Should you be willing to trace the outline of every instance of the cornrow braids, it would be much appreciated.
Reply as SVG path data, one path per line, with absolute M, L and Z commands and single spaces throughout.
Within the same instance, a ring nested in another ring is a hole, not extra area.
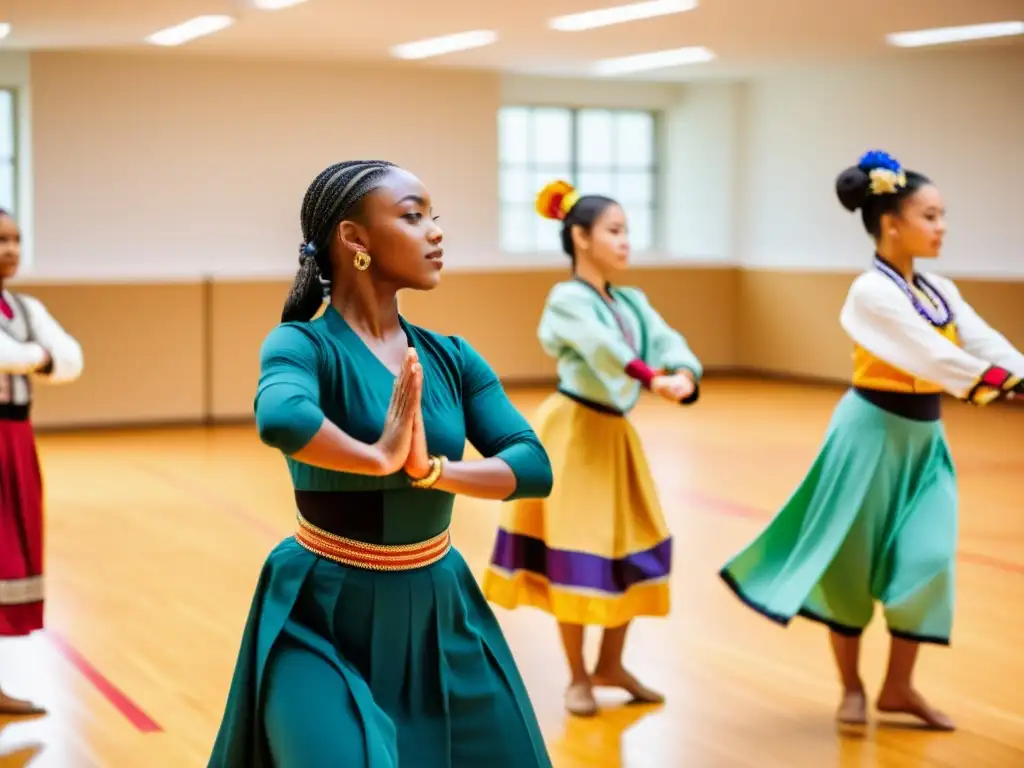
M 304 242 L 300 247 L 299 268 L 282 313 L 282 322 L 307 321 L 315 315 L 323 300 L 324 283 L 330 284 L 332 277 L 329 249 L 331 236 L 339 222 L 358 214 L 360 205 L 366 196 L 378 186 L 380 181 L 396 165 L 386 161 L 351 161 L 331 165 L 320 173 L 307 189 L 301 206 L 300 219 Z

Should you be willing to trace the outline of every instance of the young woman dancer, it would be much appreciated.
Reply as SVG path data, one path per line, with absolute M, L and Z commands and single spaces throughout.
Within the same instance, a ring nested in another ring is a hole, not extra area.
M 944 200 L 926 177 L 905 169 L 884 152 L 871 151 L 837 178 L 837 194 L 843 207 L 860 212 L 864 226 L 877 245 L 872 268 L 854 280 L 839 319 L 854 348 L 852 389 L 839 401 L 817 459 L 801 485 L 760 535 L 721 570 L 721 577 L 747 605 L 784 626 L 797 614 L 826 624 L 844 692 L 837 715 L 841 722 L 860 724 L 867 720 L 866 696 L 858 667 L 861 634 L 871 619 L 875 601 L 881 602 L 892 639 L 888 670 L 877 701 L 879 711 L 913 714 L 935 729 L 953 729 L 951 718 L 931 706 L 913 687 L 912 675 L 920 643 L 949 644 L 952 623 L 957 525 L 957 488 L 955 472 L 940 417 L 940 396 L 943 391 L 980 406 L 1020 390 L 1024 357 L 975 313 L 950 280 L 915 270 L 915 260 L 938 257 L 946 229 Z
M 429 290 L 439 285 L 443 236 L 434 219 L 429 194 L 417 177 L 384 161 L 359 161 L 330 166 L 315 179 L 303 199 L 301 264 L 280 324 L 263 343 L 255 413 L 260 438 L 287 456 L 297 504 L 297 532 L 270 553 L 256 589 L 222 723 L 209 765 L 218 768 L 305 768 L 309 766 L 459 768 L 550 768 L 551 764 L 526 691 L 502 633 L 462 556 L 450 544 L 449 526 L 455 494 L 499 500 L 547 496 L 553 484 L 550 463 L 534 432 L 511 404 L 491 367 L 467 342 L 413 325 L 400 316 L 395 295 L 400 289 Z M 322 302 L 321 279 L 330 283 L 330 305 L 313 321 Z M 466 438 L 486 458 L 462 461 Z
M 0 636 L 22 636 L 43 628 L 44 602 L 43 573 L 43 488 L 30 412 L 32 398 L 31 377 L 52 383 L 70 382 L 79 377 L 83 367 L 82 350 L 77 341 L 64 331 L 39 300 L 6 290 L 5 283 L 16 275 L 20 260 L 20 231 L 10 212 L 0 209 Z M 42 714 L 46 711 L 32 702 L 13 698 L 0 690 L 0 715 Z
M 536 201 L 540 215 L 563 221 L 561 243 L 573 266 L 573 277 L 551 289 L 540 323 L 539 337 L 544 350 L 558 361 L 559 390 L 540 407 L 538 432 L 551 457 L 555 475 L 555 488 L 549 500 L 523 499 L 504 508 L 490 565 L 484 577 L 484 594 L 493 602 L 511 610 L 521 604 L 536 606 L 557 618 L 572 679 L 564 697 L 568 712 L 581 716 L 597 713 L 594 686 L 622 687 L 638 701 L 656 703 L 664 700 L 625 670 L 622 658 L 627 629 L 636 616 L 664 616 L 668 611 L 672 545 L 639 437 L 626 417 L 644 387 L 673 402 L 694 403 L 703 368 L 681 335 L 669 327 L 638 288 L 614 286 L 611 281 L 629 264 L 627 217 L 615 200 L 600 196 L 581 196 L 565 181 L 546 186 Z M 583 656 L 584 626 L 604 626 L 602 646 L 594 672 L 587 671 Z

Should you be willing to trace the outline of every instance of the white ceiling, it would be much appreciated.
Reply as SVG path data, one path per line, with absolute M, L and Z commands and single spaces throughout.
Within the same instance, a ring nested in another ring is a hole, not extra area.
M 548 17 L 622 4 L 623 0 L 313 0 L 278 12 L 252 9 L 250 0 L 1 0 L 0 21 L 12 24 L 12 33 L 0 45 L 0 49 L 154 48 L 142 42 L 146 35 L 200 14 L 229 13 L 239 20 L 233 28 L 182 46 L 172 52 L 321 59 L 389 59 L 387 49 L 395 44 L 473 29 L 494 29 L 500 34 L 497 45 L 423 61 L 420 65 L 498 69 L 512 72 L 585 77 L 593 60 L 692 45 L 704 45 L 718 54 L 715 62 L 642 75 L 646 79 L 687 79 L 693 77 L 746 74 L 770 67 L 889 55 L 917 56 L 921 51 L 892 52 L 883 42 L 885 33 L 941 26 L 1022 19 L 1024 0 L 703 0 L 696 11 L 585 32 L 563 33 L 547 29 Z M 997 45 L 1024 48 L 1024 37 L 963 46 Z

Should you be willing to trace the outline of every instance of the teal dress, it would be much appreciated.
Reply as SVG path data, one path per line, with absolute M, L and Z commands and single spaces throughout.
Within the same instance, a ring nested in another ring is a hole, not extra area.
M 439 561 L 412 571 L 379 571 L 347 566 L 315 555 L 289 536 L 270 553 L 257 584 L 225 710 L 209 764 L 211 768 L 548 768 L 551 764 L 528 695 L 500 628 L 462 556 L 453 548 Z M 357 439 L 373 443 L 380 435 L 395 378 L 332 307 L 311 322 L 282 324 L 271 332 L 263 345 L 255 414 L 261 440 L 288 456 L 307 444 L 326 418 Z M 551 463 L 532 429 L 510 402 L 491 367 L 462 339 L 433 333 L 401 321 L 423 367 L 423 416 L 429 452 L 460 461 L 467 439 L 484 457 L 499 457 L 512 468 L 518 485 L 510 498 L 545 497 L 552 489 Z M 403 472 L 379 478 L 324 470 L 287 458 L 300 513 L 330 532 L 369 544 L 400 545 L 424 541 L 449 529 L 454 498 L 450 493 L 412 488 Z

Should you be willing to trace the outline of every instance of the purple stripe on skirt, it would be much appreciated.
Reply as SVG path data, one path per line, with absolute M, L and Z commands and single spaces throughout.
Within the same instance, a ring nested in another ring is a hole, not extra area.
M 635 584 L 664 578 L 671 572 L 672 540 L 668 538 L 648 550 L 616 559 L 584 552 L 551 549 L 540 539 L 512 533 L 499 529 L 491 562 L 495 567 L 508 571 L 526 571 L 543 576 L 553 585 L 597 590 L 614 594 L 622 593 Z

